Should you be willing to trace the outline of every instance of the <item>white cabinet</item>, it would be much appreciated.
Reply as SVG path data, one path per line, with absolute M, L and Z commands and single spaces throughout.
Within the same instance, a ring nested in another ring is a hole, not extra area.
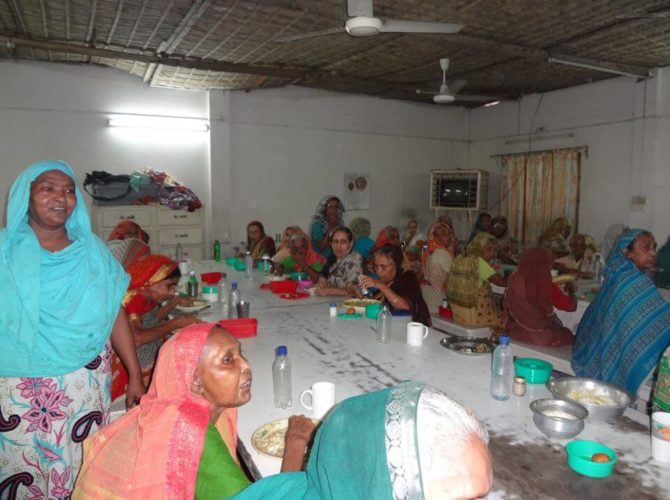
M 190 213 L 186 209 L 174 210 L 160 206 L 149 205 L 139 206 L 130 205 L 126 206 L 103 206 L 93 205 L 92 210 L 92 220 L 95 233 L 105 241 L 117 223 L 124 219 L 129 219 L 140 225 L 150 236 L 149 242 L 152 252 L 174 257 L 177 244 L 181 242 L 185 256 L 196 261 L 206 258 L 204 235 L 204 220 L 202 208 Z

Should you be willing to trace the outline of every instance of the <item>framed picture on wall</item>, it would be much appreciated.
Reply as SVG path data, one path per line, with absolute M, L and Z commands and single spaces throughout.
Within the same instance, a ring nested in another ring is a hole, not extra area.
M 368 174 L 352 173 L 346 173 L 344 176 L 344 203 L 346 210 L 368 210 L 369 208 L 370 179 Z

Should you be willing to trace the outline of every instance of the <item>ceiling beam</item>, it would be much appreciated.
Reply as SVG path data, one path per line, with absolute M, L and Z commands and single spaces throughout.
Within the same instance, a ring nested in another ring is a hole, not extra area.
M 124 5 L 124 0 L 118 0 L 117 8 L 113 22 L 107 37 L 107 44 L 111 43 L 114 33 L 116 29 L 121 16 Z

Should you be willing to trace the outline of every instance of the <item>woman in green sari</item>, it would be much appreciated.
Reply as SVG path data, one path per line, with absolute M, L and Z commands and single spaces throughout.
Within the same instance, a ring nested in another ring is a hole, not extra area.
M 444 499 L 448 498 L 473 499 L 485 496 L 492 484 L 491 463 L 487 447 L 488 439 L 487 431 L 471 412 L 440 391 L 414 382 L 405 382 L 396 386 L 345 400 L 333 410 L 317 432 L 306 471 L 282 473 L 265 478 L 249 486 L 233 498 L 239 500 L 310 499 L 314 500 L 337 499 Z

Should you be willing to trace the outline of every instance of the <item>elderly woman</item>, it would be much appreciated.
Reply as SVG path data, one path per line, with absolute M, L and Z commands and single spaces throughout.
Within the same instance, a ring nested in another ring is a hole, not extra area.
M 351 230 L 354 237 L 354 250 L 362 256 L 364 260 L 368 260 L 370 256 L 370 251 L 374 246 L 374 242 L 370 237 L 371 229 L 370 220 L 360 217 L 359 218 L 355 218 L 350 222 L 349 227 Z
M 410 260 L 400 246 L 400 234 L 397 228 L 389 225 L 381 229 L 378 234 L 374 245 L 370 251 L 370 255 L 368 267 L 371 272 L 374 272 L 375 264 L 375 255 L 378 250 L 387 245 L 399 246 L 402 252 L 402 270 L 411 270 L 412 266 Z
M 7 212 L 7 225 L 0 233 L 0 304 L 0 330 L 3 342 L 0 352 L 0 419 L 2 451 L 0 463 L 0 498 L 64 498 L 69 496 L 81 464 L 81 440 L 109 421 L 110 343 L 120 355 L 130 374 L 126 403 L 133 405 L 144 392 L 131 332 L 121 302 L 129 280 L 120 265 L 91 230 L 89 217 L 72 169 L 61 161 L 46 161 L 33 164 L 16 179 L 10 191 Z
M 305 233 L 299 226 L 293 225 L 285 228 L 282 238 L 281 242 L 277 248 L 277 252 L 272 256 L 272 261 L 275 263 L 280 263 L 286 258 L 290 255 L 289 242 L 290 238 L 293 234 L 300 233 Z
M 431 325 L 430 313 L 422 296 L 419 284 L 414 274 L 410 271 L 402 271 L 402 264 L 403 255 L 400 247 L 388 244 L 377 250 L 374 256 L 375 260 L 374 270 L 378 277 L 363 276 L 359 283 L 368 289 L 376 288 L 380 291 L 373 298 L 386 302 L 391 311 L 410 311 L 413 321 L 417 321 L 429 326 Z M 360 288 L 356 290 L 357 296 L 362 297 Z
M 150 389 L 139 405 L 93 436 L 85 443 L 86 451 L 82 467 L 72 499 L 130 498 L 219 499 L 234 495 L 250 483 L 239 466 L 236 455 L 237 437 L 237 408 L 251 400 L 251 367 L 240 351 L 239 342 L 226 331 L 212 324 L 198 324 L 184 329 L 170 339 L 161 349 Z M 288 436 L 283 470 L 298 470 L 313 426 L 307 418 L 306 422 L 291 425 Z
M 589 279 L 593 276 L 593 266 L 595 254 L 597 251 L 594 240 L 591 236 L 583 234 L 576 234 L 571 238 L 570 245 L 571 253 L 564 257 L 557 259 L 554 263 L 554 267 L 562 272 L 576 275 L 578 278 Z
M 509 233 L 507 219 L 503 216 L 495 216 L 491 221 L 489 233 L 493 235 L 496 239 L 497 250 L 495 257 L 501 262 L 507 264 L 515 264 L 518 262 L 519 254 L 515 242 L 511 237 Z
M 508 279 L 508 284 L 504 297 L 504 314 L 506 318 L 506 332 L 511 338 L 525 343 L 555 347 L 573 344 L 573 336 L 571 331 L 563 325 L 554 312 L 554 308 L 573 312 L 577 307 L 576 290 L 574 283 L 570 282 L 566 286 L 569 296 L 564 294 L 559 287 L 552 283 L 551 270 L 554 255 L 547 249 L 533 248 L 522 253 L 518 268 Z
M 298 272 L 305 272 L 313 282 L 318 282 L 320 274 L 326 261 L 321 255 L 313 251 L 309 237 L 304 232 L 297 232 L 290 237 L 289 244 L 289 256 L 282 260 L 280 264 L 280 270 L 285 273 Z
M 189 314 L 183 314 L 168 320 L 169 315 L 177 305 L 191 305 L 190 299 L 175 295 L 176 287 L 181 275 L 176 262 L 165 256 L 156 254 L 142 258 L 128 269 L 131 279 L 129 288 L 123 299 L 123 307 L 128 317 L 135 341 L 137 354 L 145 384 L 149 382 L 158 350 L 168 334 L 180 328 L 199 322 L 198 318 Z M 123 368 L 118 357 L 114 355 L 112 359 L 112 379 L 111 394 L 113 400 L 124 392 L 127 381 L 127 373 Z
M 487 232 L 491 233 L 491 229 L 492 219 L 490 214 L 486 212 L 483 212 L 478 215 L 468 240 L 468 244 L 478 234 L 483 232 Z
M 234 500 L 260 499 L 271 500 L 294 498 L 319 500 L 342 499 L 374 499 L 411 498 L 431 500 L 484 498 L 492 485 L 491 460 L 487 449 L 488 433 L 471 411 L 438 390 L 415 382 L 404 382 L 389 388 L 345 400 L 335 407 L 318 430 L 305 472 L 282 473 L 264 478 L 243 490 Z
M 445 297 L 445 286 L 447 277 L 453 261 L 454 256 L 451 252 L 452 244 L 455 239 L 453 232 L 450 226 L 442 223 L 434 223 L 430 228 L 428 234 L 428 247 L 422 257 L 422 261 L 423 281 L 421 285 L 421 291 L 428 308 L 431 313 L 437 313 L 440 305 Z
M 487 233 L 480 233 L 467 246 L 464 255 L 457 256 L 452 266 L 447 280 L 446 295 L 454 314 L 454 320 L 464 326 L 477 328 L 488 326 L 498 331 L 503 329 L 504 323 L 502 316 L 496 305 L 491 292 L 491 284 L 506 286 L 505 278 L 496 273 L 489 263 L 494 258 L 496 251 L 496 241 L 494 236 Z
M 361 256 L 353 250 L 353 234 L 347 227 L 340 227 L 333 230 L 331 241 L 332 254 L 321 271 L 317 284 L 316 295 L 323 296 L 331 295 L 354 296 L 359 277 L 362 273 L 363 260 Z
M 343 215 L 345 211 L 344 207 L 340 199 L 333 195 L 328 195 L 320 200 L 313 217 L 309 228 L 312 245 L 316 251 L 327 259 L 331 254 L 329 243 L 332 231 L 337 227 L 344 226 Z
M 663 352 L 670 343 L 670 307 L 644 272 L 655 265 L 656 243 L 652 233 L 639 229 L 632 229 L 623 233 L 618 239 L 607 262 L 604 272 L 604 282 L 594 301 L 589 305 L 578 327 L 573 350 L 572 368 L 577 376 L 591 377 L 623 387 L 633 393 L 637 392 L 640 386 L 658 363 Z
M 254 220 L 247 225 L 247 242 L 245 250 L 249 252 L 254 261 L 257 261 L 263 257 L 263 255 L 274 256 L 276 252 L 273 238 L 265 234 L 264 227 L 261 222 Z
M 572 227 L 569 221 L 564 217 L 558 217 L 541 236 L 539 242 L 539 246 L 551 250 L 555 256 L 559 258 L 568 255 L 570 251 L 570 247 L 568 239 L 572 231 Z

